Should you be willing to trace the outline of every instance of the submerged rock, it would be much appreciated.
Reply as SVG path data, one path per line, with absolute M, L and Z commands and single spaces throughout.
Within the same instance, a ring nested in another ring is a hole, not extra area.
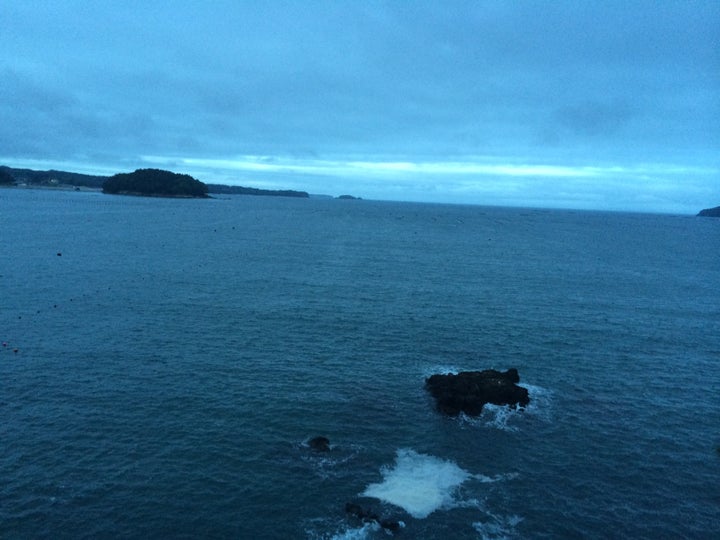
M 435 399 L 438 410 L 447 415 L 456 416 L 462 412 L 470 416 L 477 416 L 482 412 L 483 406 L 487 403 L 498 405 L 507 405 L 515 408 L 527 406 L 529 402 L 528 389 L 516 385 L 520 381 L 517 369 L 511 368 L 504 372 L 493 370 L 462 372 L 455 374 L 436 374 L 426 379 L 425 384 L 426 388 Z

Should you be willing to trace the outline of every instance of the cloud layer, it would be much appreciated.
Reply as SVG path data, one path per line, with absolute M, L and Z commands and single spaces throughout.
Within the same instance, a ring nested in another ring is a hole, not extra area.
M 696 185 L 698 197 L 719 196 L 720 114 L 720 4 L 713 2 L 419 2 L 163 2 L 7 2 L 0 7 L 5 29 L 0 35 L 0 116 L 0 161 L 66 163 L 87 169 L 131 168 L 148 164 L 148 157 L 202 172 L 205 181 L 260 183 L 294 188 L 306 181 L 323 193 L 339 187 L 367 196 L 421 200 L 504 200 L 554 206 L 568 183 L 586 199 L 567 198 L 569 203 L 602 208 L 626 194 L 667 197 L 663 204 L 635 201 L 630 207 L 668 210 L 674 196 Z M 543 185 L 522 199 L 519 178 L 527 185 Z M 589 176 L 575 173 L 591 169 L 603 172 Z M 252 170 L 252 162 L 275 165 Z M 368 163 L 363 172 L 347 164 Z

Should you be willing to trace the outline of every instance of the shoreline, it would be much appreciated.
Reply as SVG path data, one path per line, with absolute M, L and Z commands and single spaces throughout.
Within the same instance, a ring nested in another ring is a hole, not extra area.
M 26 190 L 36 190 L 59 191 L 93 192 L 98 192 L 102 193 L 102 188 L 97 188 L 85 186 L 78 186 L 69 184 L 49 185 L 40 185 L 30 184 L 20 185 L 16 184 L 12 185 L 8 185 L 0 184 L 0 188 Z

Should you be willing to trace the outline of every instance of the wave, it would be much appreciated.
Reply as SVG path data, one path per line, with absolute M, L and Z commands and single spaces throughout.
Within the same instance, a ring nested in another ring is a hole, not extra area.
M 347 468 L 347 465 L 357 458 L 360 454 L 362 450 L 361 446 L 353 444 L 345 445 L 329 444 L 330 452 L 318 452 L 311 449 L 308 443 L 310 437 L 296 444 L 295 447 L 299 454 L 300 460 L 308 465 L 314 472 L 317 475 L 323 479 L 346 476 L 351 474 Z
M 498 516 L 488 513 L 488 520 L 484 521 L 480 521 L 473 523 L 473 528 L 479 533 L 481 540 L 503 540 L 517 537 L 516 527 L 524 519 L 516 515 L 502 516 Z
M 380 531 L 382 527 L 376 522 L 364 524 L 362 527 L 348 528 L 333 535 L 330 540 L 363 540 L 371 538 L 372 533 Z
M 366 523 L 359 527 L 354 527 L 344 526 L 335 528 L 334 532 L 319 532 L 310 528 L 305 531 L 309 540 L 367 540 L 373 537 L 374 534 L 382 530 L 381 526 L 376 522 Z
M 520 407 L 516 409 L 503 405 L 485 404 L 479 417 L 471 417 L 462 413 L 457 417 L 461 423 L 513 432 L 518 431 L 518 422 L 528 417 L 538 419 L 545 422 L 552 421 L 552 400 L 553 392 L 542 387 L 529 384 L 521 383 L 518 385 L 529 389 L 530 403 L 525 407 Z
M 554 394 L 552 390 L 532 384 L 520 383 L 520 385 L 528 389 L 530 399 L 530 403 L 525 408 L 525 412 L 529 415 L 545 421 L 550 421 L 552 418 L 552 402 Z
M 394 467 L 382 467 L 383 482 L 370 484 L 361 495 L 375 498 L 402 508 L 413 517 L 423 519 L 438 509 L 453 506 L 455 502 L 454 493 L 456 489 L 473 475 L 452 462 L 428 455 L 418 453 L 409 449 L 401 449 L 397 451 Z
M 435 374 L 447 375 L 448 374 L 456 374 L 464 370 L 459 368 L 454 365 L 443 364 L 441 365 L 436 365 L 430 368 L 424 369 L 422 373 L 424 379 L 428 378 Z

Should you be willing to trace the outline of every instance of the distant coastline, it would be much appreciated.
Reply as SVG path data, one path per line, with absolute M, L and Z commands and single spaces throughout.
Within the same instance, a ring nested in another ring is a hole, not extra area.
M 38 170 L 0 166 L 0 186 L 8 187 L 46 189 L 54 189 L 70 191 L 102 191 L 105 183 L 113 177 L 109 176 L 92 175 L 58 170 Z M 207 194 L 221 194 L 309 198 L 310 194 L 304 191 L 288 190 L 274 190 L 218 184 L 205 184 L 207 188 Z M 123 194 L 149 196 L 159 196 L 186 197 L 182 194 L 144 193 L 131 190 L 120 190 L 116 194 Z
M 720 217 L 720 206 L 716 206 L 718 207 L 704 209 L 700 211 L 697 215 L 697 216 L 704 217 Z
M 270 190 L 240 186 L 233 186 L 218 184 L 207 184 L 208 188 L 208 193 L 219 194 L 259 195 L 264 196 L 275 196 L 309 198 L 309 193 L 303 191 L 287 190 Z

